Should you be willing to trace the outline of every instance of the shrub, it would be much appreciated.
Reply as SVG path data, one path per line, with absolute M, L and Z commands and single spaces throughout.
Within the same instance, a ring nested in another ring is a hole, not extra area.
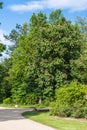
M 48 107 L 50 103 L 50 101 L 46 99 L 45 100 L 44 99 L 42 103 L 43 105 Z
M 11 102 L 11 98 L 7 98 L 3 100 L 3 104 L 10 104 Z
M 80 118 L 83 117 L 83 113 L 82 108 L 83 105 L 81 103 L 77 102 L 76 101 L 73 107 L 72 114 L 71 116 L 76 118 Z
M 59 105 L 58 103 L 53 103 L 53 107 L 51 103 L 51 106 L 52 108 L 50 112 L 51 115 L 55 115 L 63 117 L 69 117 L 72 113 L 72 108 L 67 104 L 63 104 Z
M 29 93 L 31 94 L 27 94 L 24 100 L 25 104 L 36 104 L 36 95 L 33 93 Z
M 70 82 L 72 83 L 68 84 L 65 85 L 61 88 L 56 91 L 56 102 L 55 100 L 53 107 L 52 105 L 51 114 L 61 116 L 71 116 L 76 118 L 85 117 L 86 119 L 87 114 L 87 110 L 86 108 L 87 104 L 86 106 L 87 99 L 85 98 L 87 94 L 87 86 L 76 82 Z
M 83 118 L 84 116 L 87 120 L 87 105 L 84 105 L 86 106 L 82 108 Z

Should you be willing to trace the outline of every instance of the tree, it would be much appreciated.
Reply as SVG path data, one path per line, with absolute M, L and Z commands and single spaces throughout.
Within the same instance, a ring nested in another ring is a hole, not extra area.
M 2 56 L 1 51 L 2 53 L 5 49 L 5 44 L 4 46 L 1 42 L 0 45 L 0 56 Z
M 66 82 L 70 82 L 72 80 L 71 69 L 72 61 L 73 61 L 79 58 L 81 53 L 81 48 L 82 44 L 81 35 L 80 35 L 78 27 L 77 27 L 69 22 L 68 21 L 64 23 L 64 22 L 60 21 L 62 22 L 59 21 L 59 24 L 57 21 L 57 24 L 53 26 L 49 26 L 48 28 L 42 28 L 41 30 L 42 38 L 38 45 L 37 49 L 36 62 L 35 62 L 37 77 L 38 77 L 36 80 L 38 84 L 39 88 L 38 86 L 40 93 L 42 89 L 42 93 L 44 94 L 41 94 L 43 99 L 44 96 L 45 98 L 48 97 L 50 98 L 55 96 L 55 89 L 56 89 Z
M 18 46 L 20 37 L 24 37 L 28 34 L 29 28 L 28 24 L 26 23 L 25 22 L 22 26 L 18 24 L 17 23 L 15 29 L 12 30 L 9 35 L 4 35 L 4 37 L 8 40 L 9 40 L 14 43 L 13 45 L 9 47 L 9 49 L 12 53 Z
M 87 17 L 81 18 L 83 17 L 77 17 L 76 19 L 76 23 L 79 27 L 80 28 L 80 32 L 83 34 L 87 34 Z
M 3 7 L 3 2 L 0 2 L 0 9 L 4 8 Z M 1 23 L 0 22 L 0 24 L 1 24 Z
M 11 93 L 12 91 L 12 98 L 13 98 L 15 102 L 22 102 L 22 103 L 26 101 L 26 96 L 27 94 L 29 98 L 29 94 L 33 93 L 37 98 L 37 101 L 46 100 L 52 101 L 54 99 L 55 95 L 55 90 L 57 89 L 67 82 L 72 82 L 70 81 L 74 80 L 74 76 L 72 74 L 73 62 L 78 59 L 81 55 L 82 51 L 82 43 L 83 41 L 78 26 L 74 25 L 69 21 L 67 21 L 64 17 L 60 17 L 61 13 L 57 10 L 52 13 L 53 14 L 57 14 L 50 17 L 52 23 L 51 25 L 49 21 L 47 21 L 46 15 L 42 13 L 41 12 L 37 14 L 33 14 L 30 20 L 30 27 L 27 34 L 23 35 L 21 32 L 18 38 L 18 45 L 13 52 L 11 56 L 12 60 L 12 65 L 10 69 L 9 70 L 9 79 L 10 83 L 12 86 Z
M 7 98 L 11 96 L 11 86 L 8 79 L 9 79 L 8 76 L 9 78 L 9 73 L 8 73 L 11 66 L 11 59 L 4 59 L 4 61 L 0 63 L 0 82 L 1 80 L 0 85 L 0 102 L 4 101 L 3 100 L 3 99 Z
M 32 43 L 34 39 L 31 38 L 31 35 L 30 35 L 28 36 L 27 36 L 24 38 L 21 37 L 19 47 L 15 49 L 14 53 L 13 51 L 11 58 L 12 56 L 12 66 L 10 70 L 9 69 L 9 73 L 10 75 L 9 80 L 12 86 L 12 97 L 15 103 L 16 102 L 22 102 L 23 97 L 25 101 L 26 100 L 25 97 L 28 94 L 32 92 L 32 90 L 34 90 L 35 85 L 33 81 L 34 80 L 33 77 L 35 77 L 31 74 L 33 73 L 28 70 L 32 70 L 31 66 L 30 66 L 33 53 L 34 50 L 31 44 Z M 29 76 L 29 80 L 28 78 Z
M 2 56 L 1 51 L 2 53 L 5 49 L 5 44 L 4 46 L 1 42 L 0 45 L 0 56 Z M 0 2 L 0 9 L 2 9 L 3 2 Z
M 49 22 L 52 26 L 53 25 L 60 21 L 60 22 L 63 21 L 64 22 L 65 21 L 66 23 L 66 20 L 62 13 L 63 12 L 59 9 L 56 10 L 51 12 L 50 16 L 49 17 Z
M 13 51 L 12 58 L 12 67 L 9 72 L 10 74 L 10 78 L 12 82 L 12 86 L 13 88 L 12 90 L 13 96 L 17 97 L 17 91 L 21 94 L 18 98 L 20 100 L 21 100 L 21 96 L 23 96 L 34 91 L 35 89 L 36 84 L 34 80 L 35 79 L 35 75 L 31 75 L 34 74 L 34 68 L 32 69 L 31 67 L 34 59 L 34 55 L 38 52 L 36 50 L 37 42 L 41 39 L 38 39 L 38 33 L 40 32 L 36 32 L 35 28 L 37 27 L 33 26 L 33 22 L 32 25 L 30 23 L 31 28 L 29 34 L 23 37 L 21 34 L 18 41 L 19 41 L 19 46 Z M 40 27 L 42 26 L 41 21 L 41 20 L 45 21 L 45 18 L 43 14 L 41 13 L 39 13 L 37 17 L 38 17 L 37 29 L 39 24 L 40 24 L 39 28 Z M 21 89 L 20 90 L 20 91 L 17 90 Z M 27 83 L 27 87 L 26 85 Z M 24 88 L 25 86 L 25 90 Z M 44 18 L 41 18 L 42 17 Z M 33 21 L 34 23 L 34 20 Z
M 3 2 L 0 2 L 0 8 L 1 10 L 3 6 Z
M 31 29 L 34 29 L 38 27 L 42 27 L 46 25 L 47 24 L 47 20 L 46 15 L 41 12 L 40 12 L 36 15 L 34 12 L 30 20 L 30 25 Z
M 76 23 L 78 25 L 80 32 L 82 36 L 83 41 L 82 46 L 82 52 L 80 58 L 72 62 L 72 76 L 78 81 L 82 83 L 83 83 L 87 84 L 87 17 L 84 18 L 78 17 L 77 16 Z

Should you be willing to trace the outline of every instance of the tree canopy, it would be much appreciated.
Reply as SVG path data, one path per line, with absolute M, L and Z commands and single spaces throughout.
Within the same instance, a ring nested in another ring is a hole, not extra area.
M 3 63 L 8 65 L 6 70 L 5 77 L 2 77 L 3 84 L 5 84 L 5 89 L 10 91 L 6 94 L 5 98 L 10 97 L 12 100 L 12 102 L 19 103 L 24 103 L 25 101 L 25 104 L 38 102 L 47 100 L 51 101 L 55 99 L 55 94 L 56 90 L 60 88 L 64 84 L 69 83 L 74 80 L 77 80 L 78 82 L 82 82 L 86 83 L 87 79 L 85 75 L 83 74 L 86 72 L 87 68 L 83 69 L 83 73 L 80 67 L 82 66 L 84 68 L 83 64 L 85 60 L 81 60 L 83 55 L 83 45 L 84 39 L 81 37 L 83 36 L 78 25 L 79 24 L 74 24 L 74 25 L 64 17 L 61 10 L 56 10 L 52 12 L 51 12 L 48 18 L 47 18 L 46 14 L 40 12 L 36 14 L 34 13 L 31 18 L 29 23 L 25 23 L 21 26 L 17 24 L 15 29 L 11 31 L 11 33 L 6 38 L 10 40 L 14 41 L 15 45 L 14 44 L 12 52 L 10 56 L 10 59 Z M 6 89 L 6 83 L 8 83 L 8 89 Z M 81 75 L 81 73 L 83 75 L 84 75 L 82 80 Z M 80 66 L 77 65 L 81 62 Z

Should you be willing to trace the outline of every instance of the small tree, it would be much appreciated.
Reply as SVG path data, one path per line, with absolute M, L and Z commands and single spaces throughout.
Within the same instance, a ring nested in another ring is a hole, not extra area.
M 0 8 L 1 10 L 3 6 L 3 2 L 0 2 Z

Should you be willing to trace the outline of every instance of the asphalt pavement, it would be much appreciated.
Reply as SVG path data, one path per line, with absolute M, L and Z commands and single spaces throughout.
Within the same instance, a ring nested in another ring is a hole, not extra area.
M 25 119 L 22 115 L 23 112 L 28 111 L 32 111 L 32 109 L 28 108 L 30 109 L 25 109 L 11 108 L 0 108 L 0 130 L 56 130 L 52 128 L 41 124 L 31 120 L 27 119 Z

